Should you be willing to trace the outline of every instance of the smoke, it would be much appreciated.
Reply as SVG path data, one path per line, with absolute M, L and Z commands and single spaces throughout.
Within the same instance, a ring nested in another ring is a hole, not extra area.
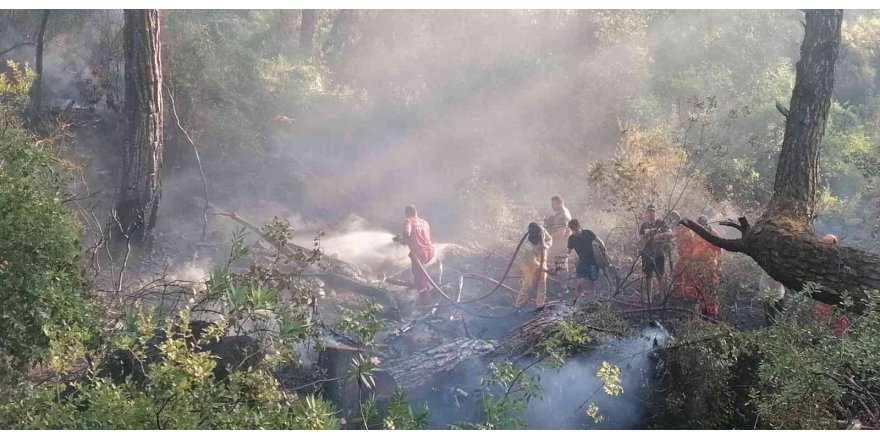
M 723 13 L 676 13 L 652 20 L 645 11 L 358 11 L 356 35 L 340 54 L 328 55 L 318 68 L 324 95 L 317 99 L 284 95 L 263 108 L 244 108 L 264 102 L 240 103 L 251 94 L 234 95 L 215 87 L 222 74 L 204 72 L 196 90 L 179 90 L 178 106 L 196 105 L 198 140 L 214 203 L 260 224 L 276 215 L 289 217 L 297 231 L 337 230 L 350 214 L 364 218 L 377 230 L 394 229 L 404 205 L 416 204 L 441 241 L 476 240 L 489 247 L 547 211 L 550 196 L 561 193 L 575 217 L 588 222 L 591 197 L 584 182 L 589 164 L 613 153 L 619 136 L 617 119 L 642 120 L 646 113 L 666 113 L 674 100 L 657 101 L 670 92 L 652 78 L 655 66 L 665 71 L 681 68 L 677 58 L 654 57 L 684 43 L 671 37 L 691 22 L 712 25 Z M 86 101 L 89 77 L 95 67 L 118 94 L 121 83 L 119 32 L 122 20 L 119 11 L 80 13 L 87 25 L 57 35 L 47 44 L 45 78 L 50 99 Z M 161 216 L 191 237 L 201 230 L 200 183 L 190 149 L 168 119 Z M 191 64 L 217 61 L 180 59 L 191 47 L 191 20 L 209 27 L 225 13 L 185 13 L 165 10 L 163 34 L 167 78 L 180 88 Z M 211 41 L 230 53 L 240 49 L 233 43 L 266 24 L 271 11 L 239 13 L 235 20 L 253 20 L 255 25 L 225 30 L 223 41 Z M 232 118 L 242 126 L 254 126 L 254 139 L 241 140 L 248 145 L 231 145 L 224 131 Z M 267 60 L 279 56 L 268 42 L 266 52 L 251 53 L 236 66 L 245 78 L 261 72 L 247 60 Z M 399 261 L 399 252 L 370 244 L 386 261 Z M 365 246 L 341 242 L 335 252 L 356 254 Z M 222 106 L 186 99 L 217 94 Z M 775 15 L 753 13 L 763 31 Z M 794 37 L 764 52 L 788 52 Z M 268 123 L 280 113 L 294 117 L 291 124 Z M 211 230 L 230 228 L 212 218 Z M 250 155 L 260 156 L 245 164 L 234 159 Z M 118 145 L 103 145 L 97 150 L 118 151 Z M 362 244 L 366 235 L 346 240 Z M 496 29 L 508 29 L 502 39 Z
M 202 288 L 209 277 L 210 270 L 213 264 L 212 260 L 209 258 L 201 258 L 188 261 L 180 265 L 178 265 L 176 270 L 168 275 L 168 279 L 173 280 L 179 280 L 197 283 L 197 288 Z
M 601 82 L 612 77 L 601 57 L 621 58 L 614 52 L 584 54 L 586 62 L 570 64 L 566 55 L 585 43 L 575 14 L 561 12 L 542 15 L 524 12 L 431 11 L 362 13 L 361 36 L 338 66 L 350 85 L 365 92 L 366 101 L 330 111 L 311 112 L 298 116 L 296 133 L 276 132 L 280 153 L 296 159 L 325 181 L 306 190 L 320 197 L 307 197 L 308 203 L 344 216 L 351 211 L 384 225 L 408 203 L 417 204 L 423 217 L 431 221 L 438 237 L 461 240 L 472 224 L 489 223 L 498 212 L 490 212 L 483 199 L 498 197 L 519 212 L 545 211 L 552 195 L 560 193 L 574 203 L 585 196 L 585 186 L 571 179 L 584 178 L 587 163 L 614 150 L 616 125 L 609 123 L 623 101 L 610 96 L 626 97 L 640 88 L 637 81 L 610 86 Z M 590 103 L 581 102 L 583 87 L 577 77 L 590 78 Z M 500 28 L 517 29 L 502 39 L 489 29 Z M 540 23 L 560 26 L 549 33 Z M 479 169 L 479 179 L 471 181 L 472 170 Z M 413 28 L 414 20 L 424 23 L 427 28 Z M 626 57 L 616 64 L 626 64 Z
M 376 275 L 384 273 L 388 275 L 410 267 L 409 248 L 392 241 L 393 233 L 385 231 L 373 230 L 356 230 L 342 233 L 331 233 L 321 239 L 321 247 L 325 255 L 353 264 Z M 437 258 L 442 258 L 444 251 L 449 245 L 442 243 L 435 243 Z M 298 244 L 306 246 L 311 244 L 307 236 L 298 236 L 296 240 Z
M 658 383 L 655 372 L 656 366 L 654 349 L 668 338 L 668 334 L 662 326 L 653 323 L 634 336 L 609 342 L 570 357 L 558 368 L 535 366 L 526 371 L 535 378 L 540 388 L 537 397 L 528 403 L 523 418 L 529 429 L 639 429 L 647 426 L 654 392 Z M 481 411 L 474 391 L 479 388 L 481 379 L 488 373 L 485 359 L 463 365 L 436 385 L 427 396 L 411 396 L 415 405 L 427 404 L 431 412 L 431 429 L 443 429 L 454 423 L 477 420 Z M 604 361 L 620 368 L 620 384 L 624 392 L 614 397 L 603 392 L 603 383 L 596 375 Z M 591 403 L 597 407 L 601 422 L 595 421 L 585 413 Z M 527 368 L 535 359 L 524 359 L 517 362 L 518 368 Z
M 587 428 L 610 429 L 637 429 L 645 426 L 647 406 L 655 383 L 653 379 L 655 366 L 653 352 L 655 345 L 663 342 L 668 335 L 662 327 L 652 327 L 645 329 L 636 336 L 606 344 L 594 350 L 573 357 L 557 370 L 553 369 L 541 370 L 538 375 L 542 398 L 531 401 L 527 409 L 525 419 L 530 429 L 578 429 Z M 607 395 L 602 390 L 602 381 L 595 375 L 604 361 L 620 368 L 622 394 L 615 396 Z M 585 412 L 590 403 L 595 404 L 603 421 L 595 424 Z
M 372 231 L 366 230 L 328 236 L 322 239 L 321 244 L 326 255 L 354 264 L 362 268 L 368 269 L 375 273 L 380 272 L 383 268 L 392 269 L 405 267 L 409 263 L 408 248 L 390 240 L 394 234 L 382 231 Z

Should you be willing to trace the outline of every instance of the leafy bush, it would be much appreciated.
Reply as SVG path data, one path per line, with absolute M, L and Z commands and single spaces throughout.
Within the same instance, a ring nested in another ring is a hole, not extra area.
M 50 344 L 50 336 L 61 330 L 68 329 L 87 332 L 93 322 L 87 291 L 87 280 L 82 276 L 78 240 L 79 227 L 72 213 L 63 206 L 64 187 L 70 166 L 57 158 L 50 140 L 37 140 L 22 127 L 21 113 L 27 102 L 27 92 L 33 77 L 33 72 L 10 64 L 10 68 L 16 73 L 12 79 L 0 76 L 0 169 L 0 287 L 0 364 L 9 363 L 18 365 L 44 359 Z
M 670 342 L 664 349 L 662 369 L 667 387 L 661 402 L 661 411 L 664 422 L 676 427 L 709 428 L 724 428 L 825 429 L 840 427 L 839 420 L 874 423 L 880 395 L 880 362 L 876 348 L 880 335 L 880 315 L 876 312 L 851 318 L 851 324 L 846 331 L 836 331 L 796 312 L 797 303 L 787 307 L 783 322 L 758 331 L 740 332 L 724 327 L 696 323 L 679 331 L 679 340 Z M 803 299 L 809 306 L 813 301 Z

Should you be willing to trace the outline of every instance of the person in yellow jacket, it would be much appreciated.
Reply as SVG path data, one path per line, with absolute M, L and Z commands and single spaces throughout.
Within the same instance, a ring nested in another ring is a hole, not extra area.
M 542 307 L 546 301 L 548 266 L 548 252 L 552 245 L 552 238 L 545 228 L 532 221 L 528 226 L 528 233 L 525 251 L 520 253 L 520 260 L 523 277 L 520 292 L 515 303 L 516 307 L 524 306 L 534 293 L 537 307 Z

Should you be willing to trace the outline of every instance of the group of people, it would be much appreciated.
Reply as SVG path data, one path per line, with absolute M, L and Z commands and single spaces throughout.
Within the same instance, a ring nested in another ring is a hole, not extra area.
M 529 224 L 524 243 L 525 249 L 518 254 L 522 277 L 521 288 L 515 302 L 515 306 L 524 306 L 533 298 L 538 308 L 546 303 L 548 274 L 561 274 L 567 281 L 569 277 L 568 262 L 573 250 L 578 257 L 574 280 L 569 290 L 573 291 L 576 299 L 593 289 L 595 281 L 599 278 L 601 261 L 607 261 L 604 244 L 591 230 L 583 229 L 578 219 L 573 219 L 560 196 L 552 196 L 551 201 L 552 213 L 544 219 L 543 225 L 533 222 Z M 425 268 L 434 257 L 436 251 L 431 239 L 430 227 L 427 221 L 419 217 L 415 206 L 406 206 L 402 232 L 394 237 L 394 241 L 408 246 L 413 276 L 421 306 L 429 306 L 433 304 L 432 292 L 435 288 Z
M 646 208 L 645 217 L 639 228 L 641 266 L 645 281 L 644 292 L 650 307 L 655 285 L 661 298 L 670 293 L 695 301 L 701 314 L 711 317 L 718 316 L 718 290 L 721 277 L 721 259 L 724 251 L 712 245 L 681 224 L 681 215 L 673 209 L 664 219 L 657 217 L 657 207 L 650 203 Z M 560 275 L 576 300 L 592 292 L 603 268 L 609 264 L 604 243 L 593 231 L 583 228 L 579 220 L 573 218 L 560 196 L 552 196 L 551 201 L 551 213 L 544 220 L 543 225 L 533 222 L 528 225 L 524 246 L 518 257 L 522 274 L 522 283 L 514 304 L 519 307 L 524 306 L 533 298 L 536 305 L 541 308 L 546 302 L 548 275 Z M 408 246 L 414 280 L 422 307 L 433 305 L 432 291 L 436 288 L 425 268 L 435 256 L 436 250 L 432 242 L 429 223 L 418 216 L 416 208 L 411 205 L 406 207 L 402 233 L 394 237 L 395 241 Z M 764 274 L 759 283 L 759 296 L 764 301 L 767 320 L 772 323 L 781 315 L 785 289 L 779 282 Z M 813 311 L 814 319 L 829 322 L 838 330 L 849 325 L 845 317 L 835 316 L 833 308 L 820 303 Z M 710 225 L 708 216 L 700 215 L 696 222 L 712 235 L 720 236 L 719 232 Z M 672 292 L 667 292 L 667 283 L 663 282 L 667 263 L 672 273 Z M 821 238 L 822 244 L 837 245 L 837 238 L 830 233 Z M 577 257 L 574 276 L 569 273 L 569 262 L 573 250 Z
M 660 298 L 665 298 L 668 292 L 687 299 L 695 300 L 701 314 L 711 317 L 716 317 L 718 313 L 717 293 L 721 274 L 721 260 L 723 250 L 712 245 L 681 224 L 681 215 L 673 209 L 666 217 L 668 221 L 657 217 L 657 207 L 650 203 L 646 208 L 645 218 L 639 229 L 642 269 L 644 276 L 644 290 L 649 306 L 652 304 L 655 285 Z M 699 215 L 697 223 L 714 236 L 720 234 L 711 226 L 707 215 Z M 672 273 L 671 292 L 667 291 L 667 284 L 663 281 L 667 261 Z
M 520 265 L 523 275 L 520 291 L 515 301 L 516 307 L 523 307 L 533 296 L 536 306 L 541 307 L 546 303 L 548 275 L 558 275 L 562 277 L 567 289 L 572 292 L 575 300 L 592 291 L 601 271 L 601 263 L 604 259 L 605 251 L 604 243 L 590 229 L 584 229 L 578 219 L 573 219 L 562 198 L 557 195 L 551 198 L 551 213 L 544 220 L 543 225 L 533 222 L 529 224 L 526 236 L 526 250 L 520 253 Z M 577 256 L 574 279 L 570 282 L 569 262 L 573 250 Z

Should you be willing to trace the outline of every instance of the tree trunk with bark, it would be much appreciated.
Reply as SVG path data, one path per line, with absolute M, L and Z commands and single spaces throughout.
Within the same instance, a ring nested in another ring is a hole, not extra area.
M 387 384 L 382 390 L 393 390 L 394 386 L 410 390 L 416 390 L 429 384 L 441 374 L 450 372 L 465 362 L 493 352 L 497 349 L 495 342 L 465 338 L 463 339 L 455 339 L 439 345 L 421 350 L 401 358 L 390 360 L 383 366 L 383 373 L 388 375 L 393 381 L 393 386 Z
M 30 117 L 32 126 L 36 126 L 40 118 L 39 114 L 42 108 L 42 87 L 43 65 L 43 57 L 46 27 L 51 10 L 44 10 L 41 20 L 37 35 L 35 53 L 35 69 L 36 77 L 30 91 L 31 109 L 31 113 Z
M 312 51 L 314 38 L 316 29 L 317 17 L 315 10 L 301 10 L 301 18 L 299 42 L 301 46 L 309 51 Z
M 801 48 L 801 57 L 796 66 L 796 81 L 786 121 L 785 133 L 776 173 L 773 197 L 755 226 L 751 226 L 745 217 L 721 223 L 738 229 L 743 236 L 739 239 L 724 239 L 713 235 L 690 219 L 682 220 L 683 224 L 714 245 L 724 249 L 749 255 L 772 277 L 793 291 L 806 290 L 813 299 L 829 304 L 841 304 L 847 294 L 855 301 L 853 311 L 865 311 L 868 291 L 880 289 L 880 256 L 857 249 L 821 243 L 814 233 L 812 222 L 816 214 L 819 182 L 818 173 L 820 149 L 829 110 L 834 80 L 834 66 L 838 56 L 843 14 L 841 10 L 806 11 L 805 35 Z M 816 289 L 804 289 L 814 282 Z
M 298 43 L 298 32 L 300 24 L 297 19 L 297 10 L 281 9 L 278 12 L 282 30 L 285 40 L 294 43 Z
M 325 52 L 340 52 L 353 40 L 357 24 L 358 10 L 340 10 L 336 16 L 329 32 L 328 38 L 322 49 Z
M 161 192 L 161 173 L 163 157 L 163 124 L 162 73 L 159 11 L 154 10 L 124 10 L 123 40 L 125 63 L 125 96 L 124 113 L 127 123 L 123 144 L 123 157 L 122 178 L 116 206 L 117 219 L 124 238 L 148 239 L 156 222 Z

